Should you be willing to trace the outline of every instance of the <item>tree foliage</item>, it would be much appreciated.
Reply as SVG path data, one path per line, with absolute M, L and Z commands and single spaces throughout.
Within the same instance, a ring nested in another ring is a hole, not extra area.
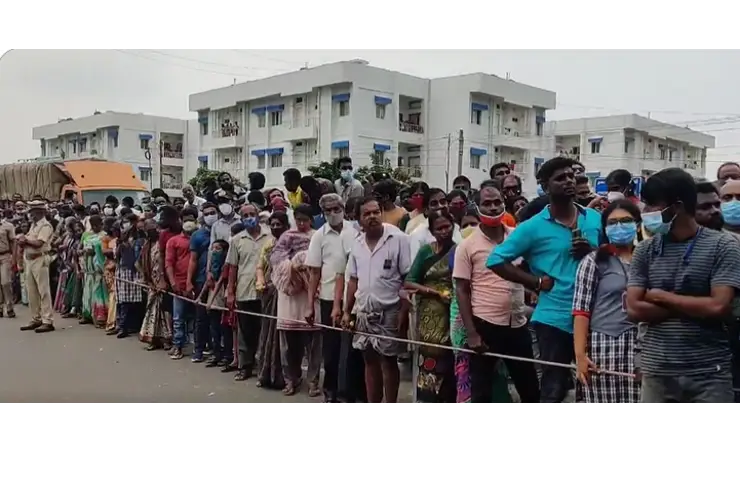
M 235 185 L 243 186 L 239 179 L 234 177 L 234 175 L 229 172 L 225 172 L 216 170 L 210 170 L 207 168 L 199 167 L 195 176 L 189 179 L 187 183 L 191 185 L 197 192 L 202 192 L 205 185 L 208 180 L 218 181 L 218 177 L 223 173 L 227 173 L 232 176 Z
M 393 168 L 390 163 L 390 159 L 381 160 L 376 152 L 370 155 L 371 163 L 369 165 L 358 167 L 355 171 L 355 178 L 361 181 L 366 181 L 373 183 L 385 178 L 391 178 L 404 185 L 410 185 L 411 178 L 407 169 L 403 168 Z M 340 171 L 335 160 L 331 162 L 322 162 L 317 165 L 308 167 L 310 174 L 317 178 L 325 178 L 334 181 L 340 178 Z

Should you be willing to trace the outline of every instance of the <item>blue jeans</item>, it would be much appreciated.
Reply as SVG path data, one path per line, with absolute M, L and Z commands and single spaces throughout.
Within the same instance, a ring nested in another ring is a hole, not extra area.
M 192 311 L 190 303 L 181 299 L 173 297 L 173 346 L 177 348 L 183 348 L 188 342 L 188 333 L 187 329 L 188 319 Z

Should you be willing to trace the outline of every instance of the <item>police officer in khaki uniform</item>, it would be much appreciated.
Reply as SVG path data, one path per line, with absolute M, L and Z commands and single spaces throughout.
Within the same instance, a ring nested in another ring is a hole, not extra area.
M 15 317 L 13 306 L 13 291 L 12 287 L 13 275 L 13 268 L 15 264 L 15 228 L 9 220 L 13 214 L 12 210 L 6 210 L 4 217 L 0 218 L 0 317 L 3 317 L 3 307 L 5 307 L 5 312 L 9 318 Z
M 24 331 L 33 330 L 38 333 L 54 331 L 53 320 L 52 301 L 50 289 L 49 268 L 50 261 L 49 254 L 53 233 L 53 226 L 44 218 L 47 211 L 46 204 L 42 201 L 31 201 L 28 205 L 30 218 L 32 222 L 29 232 L 26 236 L 21 235 L 17 240 L 24 250 L 26 285 L 32 318 L 31 322 L 20 329 Z

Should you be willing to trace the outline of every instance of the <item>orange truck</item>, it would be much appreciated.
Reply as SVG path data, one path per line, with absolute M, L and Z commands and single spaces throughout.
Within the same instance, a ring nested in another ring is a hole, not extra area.
M 104 203 L 107 196 L 113 195 L 119 199 L 130 195 L 138 204 L 148 193 L 147 188 L 139 179 L 130 164 L 94 159 L 85 160 L 51 161 L 40 161 L 0 165 L 0 200 L 11 200 L 17 193 L 26 201 L 38 195 L 50 201 L 57 201 L 74 198 L 77 202 L 87 205 L 93 202 Z

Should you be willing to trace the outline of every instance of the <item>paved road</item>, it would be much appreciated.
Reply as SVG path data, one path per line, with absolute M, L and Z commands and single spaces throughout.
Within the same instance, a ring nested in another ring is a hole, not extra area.
M 3 359 L 0 363 L 0 401 L 9 402 L 320 402 L 321 398 L 310 398 L 304 391 L 293 397 L 284 397 L 280 392 L 256 388 L 254 378 L 240 383 L 232 381 L 233 374 L 205 368 L 203 364 L 192 364 L 187 357 L 178 361 L 170 360 L 163 351 L 147 352 L 137 338 L 117 339 L 89 325 L 80 326 L 74 319 L 56 319 L 56 332 L 40 334 L 19 331 L 19 327 L 29 321 L 28 309 L 17 305 L 18 317 L 14 319 L 0 318 L 0 349 Z

